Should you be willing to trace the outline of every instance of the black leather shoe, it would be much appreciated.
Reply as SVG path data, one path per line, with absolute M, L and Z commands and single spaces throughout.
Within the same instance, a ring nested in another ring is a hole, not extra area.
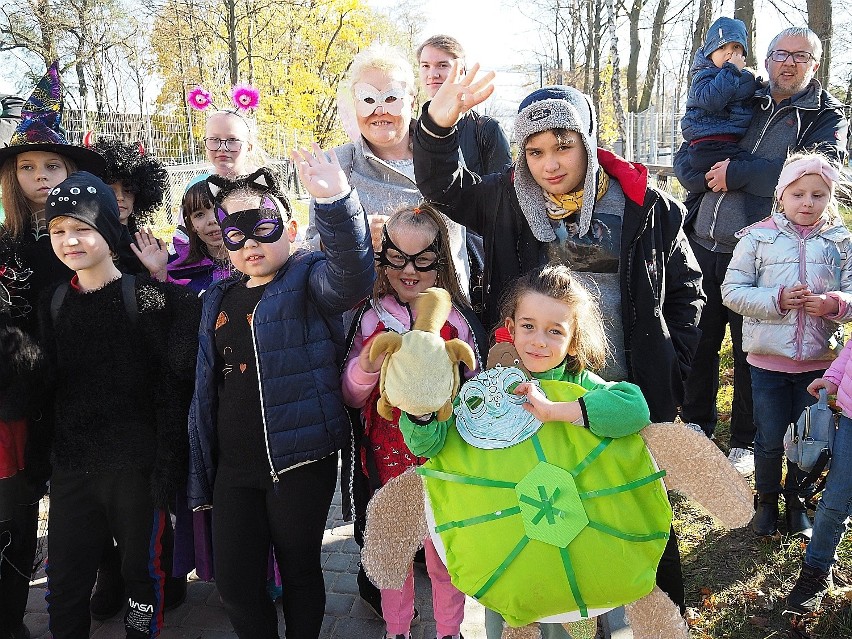
M 806 511 L 804 500 L 796 494 L 786 493 L 784 495 L 786 504 L 785 517 L 788 534 L 793 535 L 800 535 L 808 539 L 811 538 L 813 524 Z
M 752 531 L 759 536 L 774 536 L 777 532 L 777 522 L 779 514 L 779 493 L 768 493 L 759 495 L 756 512 L 752 520 L 751 525 Z

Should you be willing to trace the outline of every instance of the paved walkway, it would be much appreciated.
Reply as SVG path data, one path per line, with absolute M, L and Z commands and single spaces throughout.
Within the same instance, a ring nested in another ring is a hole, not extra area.
M 340 495 L 338 490 L 331 507 L 324 536 L 323 561 L 327 594 L 326 614 L 320 639 L 378 639 L 383 636 L 384 623 L 362 604 L 357 594 L 356 575 L 359 549 L 352 536 L 352 524 L 344 524 L 341 518 Z M 160 639 L 232 639 L 236 637 L 224 611 L 214 584 L 190 579 L 187 601 L 176 609 L 165 614 L 165 627 Z M 25 621 L 34 639 L 49 639 L 45 600 L 46 579 L 42 568 L 37 574 L 31 588 Z M 412 639 L 433 639 L 435 634 L 429 581 L 424 569 L 418 565 L 415 569 L 416 605 L 423 621 L 412 629 Z M 484 639 L 484 611 L 481 605 L 468 598 L 462 631 L 466 639 Z M 91 637 L 97 639 L 125 639 L 122 615 L 117 615 L 114 619 L 104 622 L 93 622 Z M 279 630 L 283 638 L 283 620 Z

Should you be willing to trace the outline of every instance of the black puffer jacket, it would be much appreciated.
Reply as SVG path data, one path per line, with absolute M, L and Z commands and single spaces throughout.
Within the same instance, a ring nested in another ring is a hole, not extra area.
M 626 200 L 621 238 L 620 263 L 621 302 L 625 349 L 630 381 L 639 385 L 649 404 L 652 421 L 673 420 L 683 399 L 683 381 L 687 376 L 699 336 L 697 325 L 704 302 L 700 271 L 682 229 L 684 211 L 680 204 L 647 184 L 647 170 L 599 148 L 598 158 L 603 169 L 621 185 Z M 547 262 L 547 246 L 534 237 L 521 211 L 513 184 L 513 168 L 481 178 L 459 166 L 457 135 L 455 129 L 445 138 L 434 138 L 418 127 L 414 143 L 415 172 L 419 189 L 427 200 L 438 205 L 447 216 L 484 236 L 486 260 L 485 268 L 486 328 L 492 328 L 504 319 L 497 316 L 498 301 L 506 285 L 517 276 Z M 438 130 L 427 113 L 422 116 L 431 130 Z

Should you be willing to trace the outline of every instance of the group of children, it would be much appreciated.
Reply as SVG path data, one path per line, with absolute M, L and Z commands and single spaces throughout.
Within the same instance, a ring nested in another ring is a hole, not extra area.
M 62 137 L 59 74 L 54 66 L 26 108 L 44 106 L 42 120 L 30 118 L 0 155 L 5 222 L 0 233 L 0 344 L 16 364 L 0 376 L 0 433 L 15 446 L 4 447 L 0 499 L 0 636 L 27 637 L 23 614 L 35 545 L 37 504 L 51 480 L 47 606 L 53 637 L 88 637 L 92 589 L 107 552 L 117 554 L 127 637 L 157 637 L 169 602 L 168 577 L 184 584 L 187 571 L 207 561 L 237 636 L 255 639 L 278 638 L 277 608 L 267 593 L 271 547 L 280 571 L 287 638 L 316 639 L 326 604 L 321 562 L 322 536 L 337 477 L 339 451 L 356 446 L 356 509 L 361 516 L 371 492 L 440 450 L 451 422 L 435 422 L 434 415 L 378 414 L 380 359 L 370 359 L 370 340 L 382 331 L 408 332 L 416 319 L 415 298 L 429 287 L 446 288 L 454 304 L 440 337 L 469 343 L 481 368 L 488 338 L 459 286 L 443 217 L 429 204 L 402 208 L 388 218 L 375 256 L 365 213 L 335 155 L 315 147 L 292 153 L 300 178 L 312 197 L 323 252 L 301 248 L 291 206 L 271 172 L 247 158 L 253 139 L 248 122 L 236 111 L 210 116 L 205 142 L 215 171 L 188 184 L 180 207 L 185 230 L 175 257 L 143 227 L 144 215 L 160 198 L 164 175 L 139 151 L 105 144 L 92 150 L 71 145 Z M 852 314 L 852 238 L 837 215 L 838 169 L 816 154 L 790 157 L 778 181 L 776 213 L 742 232 L 725 284 L 725 302 L 747 318 L 745 334 L 755 388 L 758 510 L 752 526 L 759 535 L 775 532 L 779 494 L 785 492 L 789 529 L 808 530 L 800 472 L 790 466 L 782 488 L 783 431 L 821 387 L 837 393 L 842 415 L 830 471 L 800 575 L 787 606 L 800 614 L 819 605 L 852 502 L 852 368 L 849 342 L 834 362 L 831 336 Z M 511 210 L 520 241 L 541 247 L 546 261 L 523 268 L 488 247 L 485 264 L 501 277 L 502 304 L 486 315 L 508 330 L 522 364 L 532 377 L 573 381 L 589 391 L 580 401 L 551 402 L 534 383 L 517 387 L 533 416 L 617 438 L 643 427 L 661 404 L 647 400 L 640 385 L 605 380 L 593 373 L 615 359 L 623 369 L 636 368 L 617 350 L 625 345 L 604 321 L 593 278 L 559 263 L 560 251 L 588 255 L 553 239 L 568 217 L 593 234 L 604 218 L 595 207 L 620 214 L 625 233 L 646 192 L 633 189 L 636 177 L 594 145 L 594 114 L 582 113 L 582 93 L 555 86 L 521 104 L 522 163 L 517 179 L 530 182 Z M 459 639 L 465 603 L 430 539 L 424 541 L 438 639 Z M 380 607 L 389 639 L 407 639 L 415 616 L 412 572 L 400 590 L 382 590 Z M 576 154 L 587 164 L 571 185 L 542 168 L 551 155 Z M 741 71 L 736 42 L 722 31 L 709 59 L 720 69 Z M 417 145 L 436 143 L 454 124 L 425 114 Z M 456 185 L 486 203 L 507 188 L 502 179 Z M 42 380 L 36 397 L 10 391 L 30 375 Z M 597 242 L 594 255 L 623 268 L 613 247 Z M 110 153 L 116 148 L 147 176 L 142 182 Z M 565 637 L 562 627 L 544 625 L 545 637 Z M 618 291 L 618 282 L 599 277 L 601 291 Z M 356 309 L 347 340 L 342 314 Z M 169 542 L 172 510 L 177 518 L 176 542 Z M 484 98 L 470 99 L 457 116 Z M 488 639 L 500 636 L 492 622 Z

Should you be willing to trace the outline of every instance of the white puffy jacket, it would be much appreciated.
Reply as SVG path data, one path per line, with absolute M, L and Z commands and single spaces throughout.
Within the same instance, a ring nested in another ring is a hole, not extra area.
M 783 356 L 797 361 L 834 360 L 842 344 L 833 337 L 839 325 L 852 319 L 852 233 L 840 222 L 828 222 L 805 238 L 801 237 L 782 213 L 774 212 L 771 216 L 737 232 L 738 240 L 721 289 L 724 304 L 743 317 L 743 350 L 750 353 Z M 782 311 L 779 306 L 781 289 L 800 283 L 805 283 L 814 294 L 830 293 L 843 302 L 839 316 L 813 317 L 800 310 Z

